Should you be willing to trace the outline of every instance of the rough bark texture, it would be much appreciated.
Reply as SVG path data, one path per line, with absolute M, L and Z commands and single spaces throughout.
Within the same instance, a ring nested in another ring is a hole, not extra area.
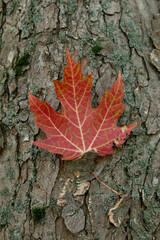
M 159 183 L 160 129 L 160 82 L 158 78 L 160 69 L 160 23 L 159 0 L 42 0 L 0 0 L 0 33 L 1 37 L 0 42 L 0 240 L 7 240 L 61 240 L 76 240 L 122 240 L 126 239 L 143 240 L 160 239 L 160 211 L 159 207 L 160 193 Z M 41 99 L 45 99 L 55 109 L 60 111 L 61 107 L 56 96 L 52 80 L 54 78 L 61 81 L 63 76 L 63 67 L 66 62 L 65 46 L 67 46 L 76 61 L 80 60 L 85 75 L 93 73 L 93 81 L 92 102 L 94 107 L 99 102 L 106 88 L 110 87 L 115 80 L 119 69 L 121 70 L 125 89 L 125 99 L 126 109 L 119 121 L 119 125 L 126 125 L 137 121 L 138 125 L 123 146 L 116 149 L 115 154 L 101 158 L 89 154 L 81 160 L 62 162 L 60 156 L 54 155 L 31 145 L 34 140 L 44 138 L 44 134 L 37 128 L 33 121 L 34 115 L 29 111 L 27 95 L 30 91 Z M 121 202 L 117 202 L 119 197 L 107 189 L 96 180 L 91 173 L 91 168 L 104 182 L 116 190 L 128 195 Z

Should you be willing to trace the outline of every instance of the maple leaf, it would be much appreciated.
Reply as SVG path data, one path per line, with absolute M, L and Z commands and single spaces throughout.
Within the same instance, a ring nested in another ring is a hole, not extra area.
M 67 49 L 67 67 L 64 67 L 64 78 L 63 82 L 55 80 L 54 81 L 55 90 L 58 98 L 62 105 L 62 112 L 56 112 L 49 104 L 42 100 L 42 102 L 30 93 L 29 98 L 30 108 L 36 117 L 34 120 L 38 127 L 44 131 L 47 137 L 47 139 L 37 141 L 32 144 L 39 146 L 50 151 L 51 152 L 63 155 L 63 160 L 72 160 L 81 156 L 90 151 L 98 152 L 100 156 L 108 155 L 113 153 L 113 144 L 117 146 L 123 144 L 124 140 L 130 133 L 137 123 L 121 127 L 117 127 L 117 121 L 125 109 L 125 105 L 121 103 L 124 95 L 123 84 L 120 71 L 117 79 L 110 90 L 106 90 L 99 105 L 94 110 L 91 106 L 91 98 L 92 74 L 84 78 L 81 68 L 80 63 L 75 63 Z

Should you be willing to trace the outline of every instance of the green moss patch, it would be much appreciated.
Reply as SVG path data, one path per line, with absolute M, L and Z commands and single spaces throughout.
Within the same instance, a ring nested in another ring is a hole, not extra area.
M 30 55 L 29 53 L 25 53 L 24 56 L 23 56 L 17 61 L 14 69 L 16 77 L 17 76 L 22 76 L 23 74 L 23 66 L 25 66 L 29 65 L 29 61 Z
M 44 219 L 45 213 L 45 207 L 36 207 L 38 208 L 33 208 L 32 211 L 32 217 L 34 221 L 39 222 L 43 217 Z
M 92 47 L 92 51 L 95 55 L 99 53 L 99 52 L 104 48 L 99 45 L 94 45 L 96 46 Z

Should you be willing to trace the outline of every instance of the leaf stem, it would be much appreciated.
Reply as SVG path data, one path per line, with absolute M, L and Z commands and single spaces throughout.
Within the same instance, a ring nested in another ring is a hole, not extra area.
M 116 194 L 120 196 L 123 194 L 116 191 L 107 185 L 98 178 L 92 170 L 91 171 L 91 172 L 96 179 L 102 184 Z

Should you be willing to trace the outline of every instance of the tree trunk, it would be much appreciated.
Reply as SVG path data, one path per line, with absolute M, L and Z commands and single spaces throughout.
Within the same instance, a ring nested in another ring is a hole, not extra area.
M 99 240 L 143 240 L 160 239 L 160 210 L 159 206 L 160 194 L 159 181 L 160 131 L 160 82 L 158 78 L 160 69 L 160 23 L 159 0 L 31 0 L 0 0 L 0 22 L 1 26 L 0 55 L 0 240 L 7 240 Z M 76 62 L 80 60 L 84 75 L 93 72 L 92 107 L 97 106 L 105 90 L 111 87 L 117 76 L 119 69 L 122 73 L 125 92 L 124 102 L 126 108 L 118 123 L 120 127 L 135 122 L 139 123 L 122 146 L 116 149 L 114 155 L 103 157 L 99 157 L 89 154 L 82 159 L 73 161 L 62 161 L 61 156 L 52 154 L 45 150 L 30 145 L 34 140 L 46 138 L 44 134 L 35 124 L 33 120 L 34 117 L 28 106 L 28 95 L 30 91 L 41 100 L 47 101 L 55 110 L 60 111 L 61 107 L 56 95 L 52 80 L 53 78 L 63 81 L 63 68 L 66 63 L 65 46 L 67 46 Z M 91 173 L 91 169 L 105 183 L 126 196 L 119 201 L 119 196 L 104 187 Z

